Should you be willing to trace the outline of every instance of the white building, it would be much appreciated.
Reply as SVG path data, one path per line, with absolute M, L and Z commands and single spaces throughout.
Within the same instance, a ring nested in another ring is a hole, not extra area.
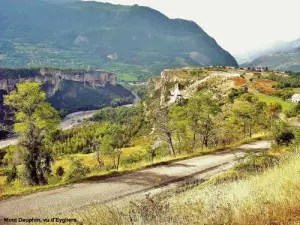
M 296 103 L 300 102 L 300 94 L 294 94 L 292 97 L 291 101 L 295 103 Z

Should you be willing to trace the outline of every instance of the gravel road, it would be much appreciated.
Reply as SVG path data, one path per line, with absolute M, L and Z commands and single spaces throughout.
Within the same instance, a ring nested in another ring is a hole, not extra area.
M 135 199 L 140 198 L 149 192 L 153 193 L 157 193 L 167 189 L 175 188 L 183 185 L 187 182 L 204 179 L 233 167 L 237 159 L 243 157 L 246 151 L 251 151 L 262 149 L 266 149 L 270 147 L 270 142 L 266 141 L 260 141 L 241 146 L 234 150 L 193 158 L 172 163 L 168 165 L 155 167 L 114 177 L 101 180 L 96 179 L 92 182 L 79 183 L 56 189 L 37 193 L 20 197 L 13 197 L 0 202 L 0 217 L 26 216 L 28 217 L 41 216 L 45 217 L 62 216 L 74 210 L 78 210 L 83 207 L 93 204 L 101 204 L 110 203 L 116 200 L 129 197 Z

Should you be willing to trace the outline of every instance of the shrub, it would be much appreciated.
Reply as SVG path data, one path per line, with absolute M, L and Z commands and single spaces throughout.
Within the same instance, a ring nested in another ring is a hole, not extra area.
M 290 109 L 286 110 L 285 113 L 288 118 L 297 117 L 299 114 L 300 116 L 300 103 L 298 103 L 298 104 L 294 106 Z
M 5 171 L 6 179 L 6 183 L 9 184 L 13 182 L 15 179 L 16 181 L 17 175 L 17 170 L 16 166 L 12 166 L 14 167 L 8 169 Z
M 138 154 L 132 154 L 128 156 L 123 158 L 122 159 L 121 163 L 122 165 L 133 164 L 140 162 L 143 158 L 143 156 Z
M 261 172 L 266 169 L 274 166 L 278 164 L 279 162 L 279 158 L 276 156 L 269 155 L 265 154 L 262 154 L 258 155 L 253 155 L 245 159 L 237 165 L 235 169 L 238 171 L 244 173 L 242 172 L 254 173 Z
M 86 166 L 81 163 L 78 159 L 71 157 L 70 159 L 71 163 L 70 168 L 67 175 L 66 179 L 71 180 L 79 179 L 87 175 L 90 171 L 89 167 Z
M 64 168 L 61 166 L 60 166 L 56 168 L 56 175 L 61 177 L 62 176 L 64 175 Z
M 168 202 L 160 200 L 161 199 L 155 199 L 148 194 L 147 194 L 145 199 L 139 203 L 133 202 L 129 202 L 131 203 L 129 211 L 127 215 L 134 225 L 135 224 L 158 224 L 158 217 L 159 219 L 161 215 L 167 214 L 169 211 L 170 206 Z
M 282 145 L 286 145 L 286 146 L 290 145 L 295 137 L 292 131 L 284 131 L 282 132 L 277 136 L 275 140 L 278 143 L 276 144 Z
M 273 139 L 276 143 L 278 145 L 290 145 L 293 141 L 295 137 L 294 133 L 293 132 L 289 126 L 284 122 L 283 123 L 282 121 L 275 124 L 272 129 L 272 133 Z

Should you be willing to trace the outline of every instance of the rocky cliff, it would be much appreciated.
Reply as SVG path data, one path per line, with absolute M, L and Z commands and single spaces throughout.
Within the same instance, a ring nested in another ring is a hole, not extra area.
M 233 79 L 241 76 L 245 72 L 241 70 L 228 67 L 227 68 L 215 67 L 186 67 L 179 69 L 167 69 L 163 71 L 159 77 L 153 77 L 148 80 L 148 85 L 147 89 L 150 95 L 151 99 L 162 106 L 167 106 L 179 101 L 183 101 L 186 99 L 188 99 L 196 93 L 203 88 L 212 91 L 216 96 L 220 97 L 225 96 L 228 92 L 230 88 L 234 87 Z
M 83 83 L 84 85 L 92 88 L 101 87 L 105 87 L 106 84 L 117 85 L 117 79 L 115 74 L 110 72 L 98 70 L 66 70 L 56 69 L 43 68 L 39 69 L 0 69 L 0 89 L 10 91 L 14 89 L 17 83 L 22 82 L 26 80 L 32 80 L 39 81 L 43 84 L 47 83 L 51 83 L 53 86 L 53 90 L 48 90 L 49 95 L 52 95 L 56 92 L 62 81 L 71 81 Z
M 9 92 L 15 89 L 17 84 L 28 80 L 41 82 L 43 90 L 47 93 L 48 100 L 53 106 L 59 110 L 63 110 L 67 113 L 80 110 L 97 109 L 107 106 L 125 104 L 131 103 L 133 101 L 134 97 L 132 93 L 117 83 L 117 79 L 115 74 L 110 72 L 99 70 L 67 70 L 47 68 L 41 68 L 37 69 L 0 69 L 0 89 Z

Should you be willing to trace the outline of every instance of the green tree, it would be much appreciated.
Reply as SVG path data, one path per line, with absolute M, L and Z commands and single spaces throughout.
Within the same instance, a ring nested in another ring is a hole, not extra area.
M 155 113 L 154 111 L 154 124 L 155 132 L 159 135 L 161 135 L 166 143 L 168 143 L 171 155 L 176 156 L 176 152 L 175 152 L 173 136 L 174 128 L 173 126 L 170 126 L 170 119 L 168 115 L 168 109 L 166 108 L 162 108 L 164 109 L 157 109 Z
M 25 153 L 22 163 L 25 165 L 25 176 L 29 184 L 34 185 L 45 184 L 47 183 L 46 174 L 50 172 L 50 165 L 52 158 L 50 147 L 51 139 L 53 133 L 58 130 L 58 127 L 60 119 L 58 113 L 50 104 L 46 102 L 46 95 L 40 88 L 40 83 L 34 82 L 26 82 L 17 85 L 17 90 L 13 91 L 5 97 L 5 105 L 12 107 L 15 112 L 16 123 L 14 125 L 15 132 L 20 134 L 19 146 L 24 149 Z
M 193 140 L 192 149 L 194 150 L 196 142 L 196 134 L 200 134 L 201 138 L 202 146 L 208 147 L 208 144 L 210 139 L 214 133 L 215 124 L 213 118 L 220 110 L 220 109 L 213 97 L 210 93 L 201 93 L 190 100 L 187 107 L 188 117 L 189 123 L 193 132 Z
M 233 111 L 234 115 L 238 121 L 242 124 L 244 136 L 245 138 L 248 134 L 250 138 L 252 136 L 255 127 L 267 127 L 267 126 L 269 122 L 267 113 L 268 109 L 266 104 L 262 102 L 260 102 L 258 98 L 252 94 L 244 94 L 234 103 L 233 107 Z
M 170 122 L 169 122 L 171 127 L 173 128 L 177 141 L 177 146 L 178 152 L 180 155 L 183 149 L 185 145 L 186 147 L 188 137 L 187 134 L 187 111 L 185 106 L 176 105 L 171 107 L 170 106 L 169 112 Z
M 107 134 L 103 137 L 102 146 L 104 154 L 108 155 L 112 158 L 113 162 L 113 166 L 115 170 L 119 169 L 121 155 L 122 153 L 122 148 L 129 142 L 130 138 L 127 134 L 125 127 L 120 125 L 121 124 L 111 124 L 107 130 Z

